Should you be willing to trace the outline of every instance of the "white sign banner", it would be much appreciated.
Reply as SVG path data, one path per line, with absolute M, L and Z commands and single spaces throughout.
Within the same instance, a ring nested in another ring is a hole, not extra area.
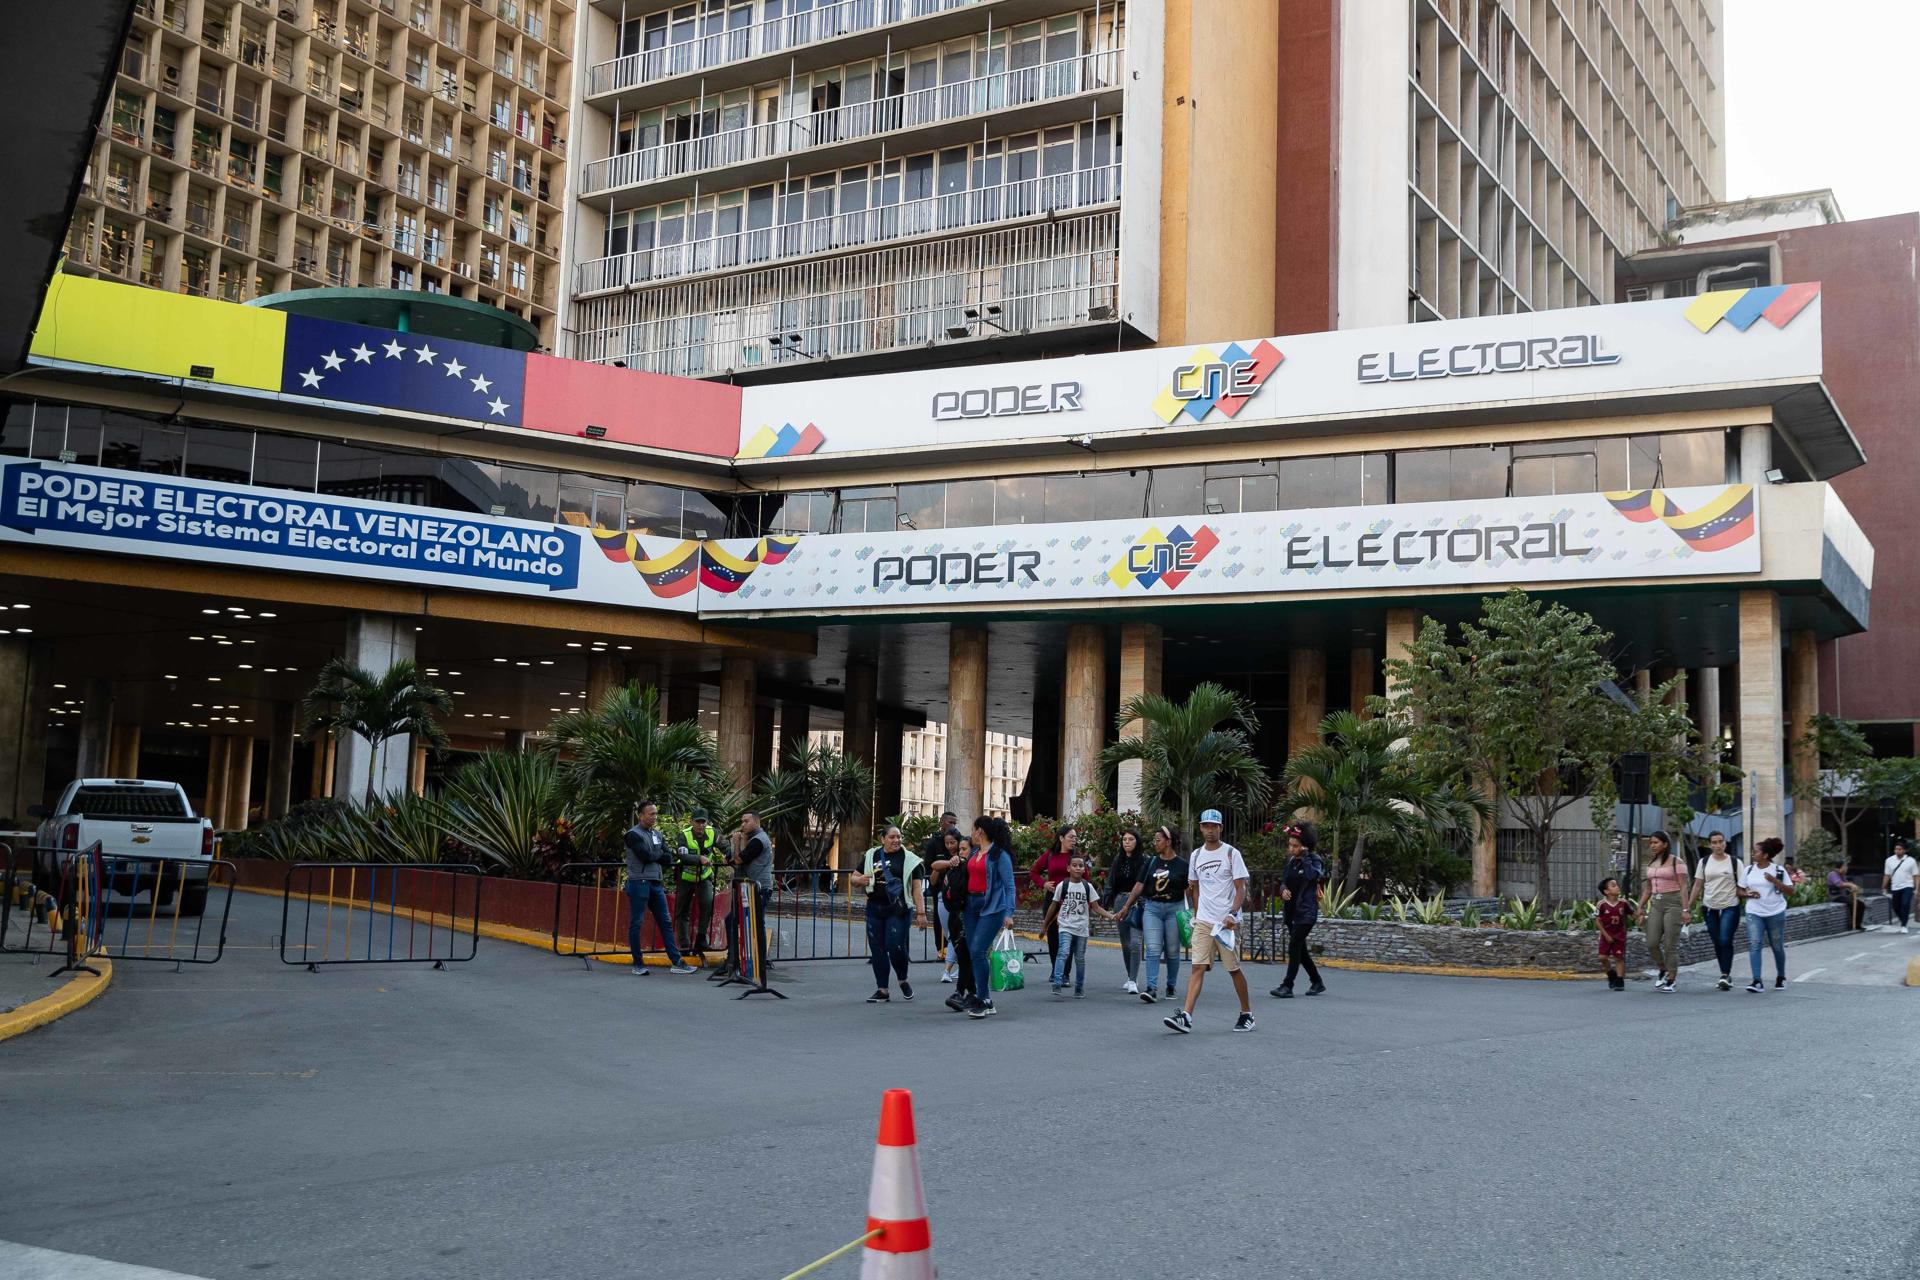
M 1149 434 L 1158 431 L 1573 397 L 1596 397 L 1819 376 L 1822 369 L 1819 285 L 1814 283 L 1718 292 L 1687 298 L 1282 337 L 1246 338 L 1197 346 L 748 387 L 743 391 L 740 456 L 748 459 L 886 451 L 968 443 Z
M 1633 578 L 1758 573 L 1761 559 L 1751 486 L 1735 485 L 1634 492 L 1057 524 L 833 535 L 719 544 L 728 558 L 749 566 L 725 591 L 701 590 L 702 613 L 831 611 L 988 603 L 1130 600 L 1149 603 L 1195 598 L 1360 589 L 1382 592 L 1449 584 L 1500 586 Z M 776 558 L 762 551 L 777 540 Z

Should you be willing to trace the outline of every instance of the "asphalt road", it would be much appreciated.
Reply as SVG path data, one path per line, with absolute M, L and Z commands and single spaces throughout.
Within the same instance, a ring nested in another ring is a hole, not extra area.
M 10 1158 L 0 1240 L 217 1278 L 632 1276 L 637 1280 L 775 1280 L 861 1232 L 880 1090 L 913 1087 L 936 1252 L 944 1278 L 1307 1275 L 1325 1277 L 1910 1277 L 1917 1253 L 1913 1064 L 1920 1061 L 1920 989 L 1813 980 L 1757 997 L 1689 977 L 1674 996 L 1585 982 L 1523 982 L 1332 972 L 1326 998 L 1271 1001 L 1272 971 L 1253 966 L 1258 1032 L 1231 1035 L 1231 987 L 1216 973 L 1201 1002 L 1197 1035 L 1171 1035 L 1154 1009 L 1119 994 L 1118 954 L 1096 951 L 1087 1000 L 1054 1002 L 1042 986 L 1003 998 L 1003 1015 L 973 1023 L 947 1012 L 928 965 L 915 1003 L 867 1007 L 865 966 L 843 961 L 789 966 L 779 980 L 792 999 L 737 1002 L 699 978 L 634 975 L 484 940 L 476 962 L 454 970 L 282 968 L 269 944 L 278 904 L 240 895 L 226 960 L 186 974 L 123 964 L 106 996 L 56 1025 L 0 1045 L 0 1129 Z M 1894 974 L 1920 940 L 1872 934 L 1851 947 Z

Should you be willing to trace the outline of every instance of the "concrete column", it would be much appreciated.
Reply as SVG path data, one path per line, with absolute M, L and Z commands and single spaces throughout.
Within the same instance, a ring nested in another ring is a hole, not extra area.
M 950 629 L 945 807 L 958 814 L 964 830 L 984 811 L 985 729 L 988 672 L 988 630 L 984 627 L 955 626 Z
M 773 768 L 774 754 L 776 746 L 775 729 L 775 706 L 770 702 L 759 702 L 753 710 L 752 747 L 752 773 L 755 778 L 763 776 Z
M 608 694 L 618 687 L 622 678 L 621 662 L 616 655 L 609 653 L 589 654 L 585 692 L 588 712 L 596 710 Z
M 1758 839 L 1785 834 L 1782 702 L 1783 670 L 1783 642 L 1778 595 L 1770 590 L 1749 590 L 1739 593 L 1738 763 L 1745 776 L 1748 849 Z
M 107 770 L 110 775 L 117 778 L 138 778 L 141 741 L 141 726 L 134 724 L 115 723 L 110 731 Z
M 877 669 L 870 659 L 853 655 L 847 662 L 844 681 L 845 701 L 843 716 L 843 749 L 846 756 L 873 769 L 875 764 Z M 869 792 L 841 831 L 840 848 L 842 863 L 864 854 L 873 844 L 873 794 Z
M 753 658 L 743 655 L 728 655 L 722 659 L 718 740 L 721 760 L 735 783 L 742 788 L 750 787 L 752 782 L 752 744 L 756 675 Z
M 1633 697 L 1637 704 L 1644 707 L 1650 704 L 1653 686 L 1652 671 L 1648 668 L 1642 667 L 1633 672 Z
M 334 753 L 334 797 L 361 804 L 366 796 L 370 763 L 373 771 L 373 786 L 377 795 L 402 790 L 409 784 L 411 746 L 410 737 L 391 737 L 376 750 L 356 734 L 341 734 Z M 415 634 L 411 621 L 394 616 L 362 613 L 349 618 L 342 656 L 354 665 L 379 676 L 398 662 L 415 658 Z
M 1289 655 L 1289 714 L 1287 750 L 1289 759 L 1308 746 L 1321 742 L 1319 725 L 1326 715 L 1326 656 L 1324 650 L 1313 648 L 1294 648 Z
M 803 702 L 786 701 L 780 704 L 778 711 L 778 757 L 776 763 L 779 768 L 788 768 L 795 757 L 807 750 L 811 724 L 811 706 Z
M 1693 694 L 1690 702 L 1706 759 L 1711 760 L 1718 757 L 1718 743 L 1722 730 L 1721 705 L 1721 670 L 1715 667 L 1703 667 L 1694 671 Z
M 697 719 L 700 705 L 701 686 L 698 680 L 682 677 L 671 681 L 666 692 L 666 720 L 671 723 Z
M 519 728 L 507 728 L 503 734 L 503 746 L 507 752 L 516 754 L 522 753 L 526 750 L 528 734 L 526 730 Z
M 884 819 L 898 815 L 901 811 L 902 795 L 902 725 L 898 719 L 881 718 L 877 722 L 873 770 L 875 778 L 874 813 L 877 819 Z
M 1367 700 L 1374 692 L 1376 653 L 1370 648 L 1356 648 L 1350 651 L 1350 664 L 1348 705 L 1353 714 L 1362 719 L 1369 718 L 1371 714 L 1367 708 Z
M 1132 622 L 1121 625 L 1119 668 L 1119 697 L 1122 708 L 1136 696 L 1164 694 L 1164 632 L 1158 624 Z M 1116 807 L 1124 811 L 1137 810 L 1140 804 L 1141 762 L 1128 760 L 1119 766 L 1116 776 Z M 1136 718 L 1120 728 L 1121 738 L 1132 736 L 1140 732 L 1141 724 Z
M 290 807 L 295 739 L 293 704 L 282 702 L 273 704 L 271 711 L 263 817 L 269 821 L 284 817 Z
M 1757 486 L 1766 485 L 1765 472 L 1772 467 L 1772 427 L 1766 423 L 1739 428 L 1739 478 L 1741 482 Z
M 17 827 L 32 825 L 27 816 L 28 807 L 44 802 L 46 737 L 51 692 L 48 665 L 43 654 L 26 640 L 0 639 L 0 807 Z
M 320 733 L 311 738 L 313 749 L 309 790 L 310 798 L 317 799 L 331 795 L 333 774 L 332 737 L 331 733 Z
M 1076 623 L 1068 627 L 1063 687 L 1060 816 L 1081 813 L 1091 801 L 1081 793 L 1099 787 L 1098 757 L 1105 743 L 1106 709 L 1106 628 L 1099 624 Z
M 1404 660 L 1417 636 L 1420 625 L 1418 611 L 1407 608 L 1396 608 L 1387 610 L 1385 649 L 1384 660 Z M 1386 696 L 1390 699 L 1396 697 L 1396 682 L 1390 672 L 1386 675 Z
M 417 796 L 424 794 L 429 753 L 427 742 L 417 739 L 413 741 L 410 761 L 408 785 L 410 793 Z
M 113 690 L 111 682 L 103 678 L 93 677 L 85 681 L 76 768 L 79 777 L 95 777 L 105 775 L 110 769 L 109 759 L 113 718 Z
M 230 738 L 227 759 L 226 784 L 223 810 L 226 820 L 221 824 L 225 830 L 244 831 L 249 825 L 254 740 L 249 736 L 236 735 Z
M 659 664 L 652 659 L 628 659 L 623 662 L 621 669 L 623 680 L 628 683 L 638 684 L 643 689 L 651 687 L 658 689 L 661 678 Z
M 201 816 L 207 817 L 218 830 L 226 827 L 228 783 L 232 740 L 228 735 L 213 735 L 208 740 L 208 763 L 206 784 L 200 808 Z
M 1788 636 L 1786 687 L 1788 718 L 1786 737 L 1791 755 L 1791 774 L 1796 782 L 1813 777 L 1819 769 L 1818 755 L 1806 740 L 1812 729 L 1812 722 L 1819 709 L 1819 688 L 1817 662 L 1817 638 L 1812 631 L 1796 630 Z M 1819 827 L 1820 807 L 1818 801 L 1796 799 L 1792 827 L 1796 845 Z

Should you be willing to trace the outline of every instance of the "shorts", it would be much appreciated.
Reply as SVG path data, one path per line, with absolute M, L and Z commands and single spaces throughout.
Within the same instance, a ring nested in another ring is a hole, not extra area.
M 1625 937 L 1609 937 L 1603 934 L 1598 941 L 1598 952 L 1601 958 L 1616 957 L 1625 957 Z
M 1193 933 L 1190 964 L 1195 968 L 1205 968 L 1214 963 L 1216 956 L 1227 972 L 1238 972 L 1241 967 L 1236 949 L 1223 946 L 1214 938 L 1214 924 L 1197 920 L 1193 924 Z

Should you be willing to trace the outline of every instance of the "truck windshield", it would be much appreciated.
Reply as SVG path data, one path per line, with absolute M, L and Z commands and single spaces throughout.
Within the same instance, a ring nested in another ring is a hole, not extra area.
M 189 816 L 180 792 L 172 787 L 102 786 L 79 788 L 70 804 L 69 811 L 87 818 L 131 818 L 154 819 L 184 818 Z

